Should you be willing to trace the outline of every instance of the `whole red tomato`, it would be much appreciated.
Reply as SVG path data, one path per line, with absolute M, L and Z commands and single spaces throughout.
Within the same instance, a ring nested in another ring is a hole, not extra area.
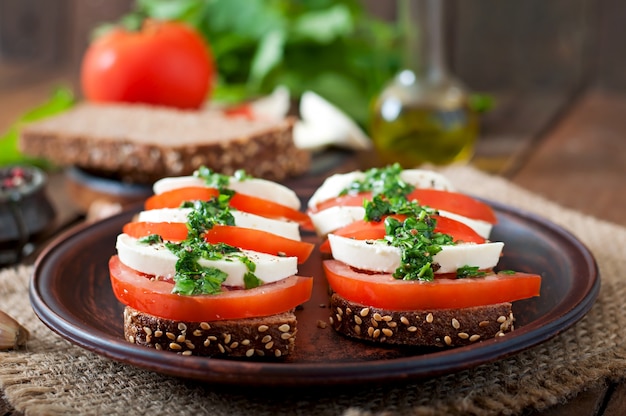
M 168 21 L 147 20 L 140 31 L 130 31 L 120 27 L 113 29 L 95 40 L 88 48 L 83 58 L 81 70 L 81 83 L 84 96 L 88 100 L 96 102 L 131 102 L 191 109 L 200 107 L 212 92 L 214 73 L 214 65 L 209 46 L 199 34 L 191 28 L 181 23 Z

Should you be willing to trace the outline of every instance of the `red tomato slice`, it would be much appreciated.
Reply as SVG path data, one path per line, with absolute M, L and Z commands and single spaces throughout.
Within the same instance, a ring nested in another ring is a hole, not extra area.
M 494 212 L 490 206 L 467 195 L 454 192 L 431 189 L 416 189 L 406 197 L 410 200 L 418 200 L 420 204 L 436 209 L 452 212 L 469 218 L 481 220 L 494 224 L 498 221 Z M 335 206 L 362 206 L 364 201 L 372 198 L 371 192 L 363 192 L 363 193 L 344 195 L 322 202 L 316 206 L 312 212 L 317 212 Z
M 433 189 L 416 189 L 407 196 L 408 200 L 416 199 L 422 205 L 441 210 L 452 212 L 469 218 L 481 220 L 494 224 L 498 221 L 494 212 L 490 206 L 465 194 Z
M 385 237 L 385 228 L 384 221 L 371 221 L 359 220 L 335 231 L 332 233 L 340 236 L 362 240 L 377 239 L 381 239 Z M 453 236 L 455 242 L 471 242 L 481 244 L 485 242 L 485 239 L 479 235 L 471 228 L 465 224 L 455 220 L 437 215 L 432 215 L 437 221 L 435 231 Z M 319 250 L 323 253 L 330 253 L 330 245 L 327 239 L 321 245 Z M 407 217 L 403 215 L 392 215 L 399 220 L 403 220 Z
M 188 234 L 188 230 L 185 223 L 156 222 L 132 222 L 124 225 L 123 232 L 134 238 L 141 238 L 156 234 L 161 236 L 164 240 L 173 241 L 182 241 L 186 239 Z
M 313 281 L 312 277 L 292 276 L 280 281 L 247 290 L 233 290 L 214 295 L 185 296 L 171 293 L 173 284 L 165 281 L 151 280 L 149 276 L 140 273 L 122 264 L 116 255 L 109 260 L 110 277 L 114 294 L 120 302 L 143 312 L 166 319 L 196 322 L 268 316 L 288 311 L 307 301 L 311 295 Z
M 224 225 L 215 225 L 205 235 L 205 240 L 210 243 L 223 243 L 248 250 L 252 250 L 269 254 L 290 257 L 297 257 L 300 264 L 307 260 L 314 248 L 314 244 L 290 239 L 264 231 L 248 228 Z M 169 223 L 133 222 L 125 225 L 122 231 L 134 238 L 140 238 L 155 234 L 160 235 L 164 240 L 173 241 L 181 241 L 187 238 L 188 229 L 185 223 Z
M 311 222 L 307 214 L 286 206 L 264 199 L 240 193 L 236 193 L 232 198 L 229 205 L 239 210 L 269 218 L 290 220 L 298 223 L 304 227 L 312 228 Z M 145 207 L 146 210 L 163 208 L 178 208 L 184 201 L 206 200 L 219 195 L 219 191 L 215 188 L 201 187 L 185 187 L 172 190 L 156 195 L 152 196 L 146 200 Z
M 299 264 L 303 263 L 308 259 L 314 248 L 314 244 L 290 239 L 260 230 L 233 226 L 217 225 L 205 233 L 205 240 L 211 243 L 221 242 L 244 249 L 259 251 L 264 253 L 289 257 L 297 257 Z
M 344 263 L 334 260 L 324 260 L 323 265 L 329 285 L 339 295 L 351 301 L 365 305 L 387 309 L 400 310 L 412 310 L 462 308 L 508 302 L 538 296 L 540 292 L 541 276 L 517 272 L 515 274 L 497 273 L 491 274 L 486 277 L 455 279 L 436 279 L 431 282 L 396 280 L 389 274 L 374 274 L 360 273 Z

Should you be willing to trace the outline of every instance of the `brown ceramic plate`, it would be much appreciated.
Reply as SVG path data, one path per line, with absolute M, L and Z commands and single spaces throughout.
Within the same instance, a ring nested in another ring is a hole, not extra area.
M 327 287 L 321 267 L 319 253 L 315 252 L 301 270 L 301 275 L 313 275 L 316 279 L 312 299 L 298 311 L 299 329 L 295 352 L 283 362 L 265 362 L 184 356 L 129 344 L 123 339 L 122 306 L 115 298 L 110 287 L 107 264 L 109 257 L 115 253 L 115 236 L 136 211 L 132 210 L 90 225 L 79 226 L 59 238 L 38 259 L 30 289 L 30 297 L 35 312 L 48 327 L 75 344 L 108 358 L 164 374 L 216 383 L 276 386 L 315 386 L 350 383 L 393 381 L 431 377 L 454 372 L 506 357 L 548 340 L 571 326 L 588 312 L 598 295 L 600 284 L 597 266 L 592 255 L 584 245 L 564 229 L 537 216 L 499 204 L 492 203 L 500 222 L 493 230 L 493 239 L 506 242 L 500 268 L 539 273 L 543 276 L 541 297 L 515 302 L 516 330 L 504 337 L 479 342 L 470 346 L 455 349 L 437 350 L 375 346 L 350 340 L 337 334 L 331 329 L 318 327 L 318 321 L 327 321 L 328 311 L 326 307 Z M 316 241 L 312 235 L 305 238 Z

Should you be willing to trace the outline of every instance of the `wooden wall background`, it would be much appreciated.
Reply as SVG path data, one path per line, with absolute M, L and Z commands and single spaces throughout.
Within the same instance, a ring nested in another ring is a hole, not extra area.
M 626 7 L 621 0 L 446 0 L 447 38 L 450 66 L 457 75 L 472 90 L 495 94 L 498 106 L 485 118 L 482 144 L 487 153 L 498 153 L 502 149 L 524 151 L 524 146 L 541 133 L 539 126 L 547 125 L 550 119 L 567 107 L 583 89 L 600 88 L 618 94 L 626 94 L 626 47 L 624 43 L 626 32 Z M 79 60 L 88 42 L 90 29 L 99 22 L 113 20 L 126 11 L 133 0 L 0 0 L 0 131 L 4 130 L 10 121 L 26 109 L 27 91 L 46 96 L 38 86 L 56 80 L 76 84 Z M 388 19 L 395 19 L 395 0 L 364 0 L 371 10 Z

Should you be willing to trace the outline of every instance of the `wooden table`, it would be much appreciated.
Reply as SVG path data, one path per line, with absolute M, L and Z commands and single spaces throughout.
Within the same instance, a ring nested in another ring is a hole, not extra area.
M 501 104 L 494 112 L 486 117 L 483 132 L 473 164 L 481 169 L 504 176 L 513 182 L 563 205 L 614 223 L 626 226 L 626 158 L 626 96 L 591 88 L 573 99 L 556 99 L 548 94 L 523 97 L 502 97 Z M 602 387 L 585 391 L 569 402 L 539 413 L 543 415 L 626 415 L 626 383 L 611 384 L 607 382 Z M 57 226 L 61 227 L 82 219 L 80 209 L 68 203 L 66 184 L 62 175 L 53 175 L 50 182 L 51 196 L 61 213 Z M 0 115 L 0 130 L 4 130 L 19 111 L 45 98 L 47 91 L 40 87 L 20 92 L 15 90 L 12 97 L 2 97 L 16 104 L 4 116 Z M 16 414 L 0 396 L 0 415 Z M 345 170 L 367 162 L 349 157 L 351 166 L 340 165 Z M 306 183 L 301 183 L 306 193 Z

